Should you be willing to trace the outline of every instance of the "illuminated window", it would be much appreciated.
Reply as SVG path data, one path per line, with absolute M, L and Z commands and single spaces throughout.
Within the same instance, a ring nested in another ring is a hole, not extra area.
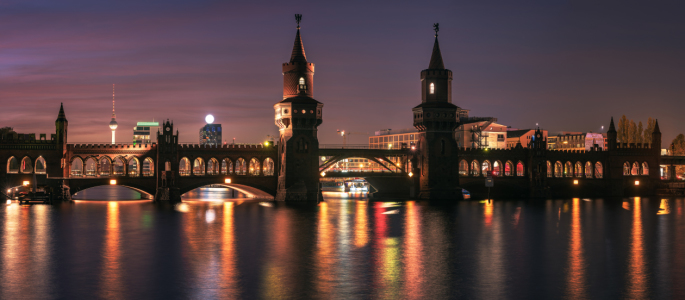
M 434 94 L 435 86 L 434 88 L 434 83 L 430 83 L 429 89 L 429 93 L 432 94 Z
M 299 90 L 302 91 L 306 90 L 305 80 L 302 76 L 299 80 Z
M 305 83 L 305 81 L 303 77 L 302 76 L 299 80 L 299 85 L 304 85 Z

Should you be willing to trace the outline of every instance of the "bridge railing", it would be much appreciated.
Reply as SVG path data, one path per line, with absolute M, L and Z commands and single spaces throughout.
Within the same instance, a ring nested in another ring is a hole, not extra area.
M 345 145 L 341 144 L 323 144 L 319 145 L 320 150 L 321 149 L 370 149 L 369 145 L 365 144 L 349 144 Z

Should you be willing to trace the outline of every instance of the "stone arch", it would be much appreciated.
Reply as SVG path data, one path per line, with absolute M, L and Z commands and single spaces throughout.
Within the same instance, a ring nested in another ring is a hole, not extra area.
M 504 173 L 505 176 L 513 176 L 513 174 L 512 172 L 514 169 L 513 163 L 511 161 L 507 161 L 505 164 L 505 168 Z
M 98 171 L 99 169 L 98 175 L 103 176 L 110 176 L 111 174 L 111 170 L 112 162 L 110 158 L 106 156 L 104 156 L 98 159 Z
M 39 156 L 36 160 L 34 166 L 34 173 L 37 174 L 46 174 L 46 164 L 45 159 L 41 156 Z
M 575 177 L 583 177 L 583 164 L 579 161 L 578 160 L 575 164 L 575 168 L 574 173 Z
M 471 164 L 471 170 L 472 176 L 476 177 L 480 175 L 480 168 L 481 168 L 480 164 L 477 160 L 473 160 Z
M 556 161 L 554 167 L 554 175 L 556 178 L 560 178 L 563 177 L 563 166 L 561 162 L 560 161 Z
M 489 160 L 484 160 L 481 166 L 481 173 L 483 176 L 487 176 L 487 172 L 492 170 L 492 166 Z
M 469 166 L 466 160 L 462 159 L 459 163 L 459 175 L 462 176 L 468 176 L 469 174 Z
M 546 161 L 547 169 L 547 177 L 549 178 L 553 177 L 553 170 L 552 165 L 550 161 Z
M 20 172 L 24 174 L 31 174 L 33 171 L 33 164 L 31 158 L 27 156 L 23 157 L 21 163 L 20 168 Z
M 83 166 L 84 170 L 84 176 L 90 176 L 90 177 L 99 175 L 98 174 L 98 161 L 95 157 L 91 156 L 86 158 Z
M 494 176 L 500 176 L 502 173 L 502 167 L 503 169 L 502 162 L 498 160 L 493 162 L 492 172 Z
M 573 177 L 573 164 L 569 161 L 567 161 L 564 165 L 564 177 Z
M 210 158 L 207 163 L 207 175 L 219 175 L 220 171 L 220 166 L 218 160 L 215 158 Z
M 262 187 L 250 185 L 251 184 L 240 184 L 234 183 L 226 184 L 222 179 L 221 181 L 217 180 L 210 180 L 199 182 L 184 186 L 180 188 L 180 192 L 182 195 L 195 189 L 210 185 L 215 186 L 222 186 L 236 190 L 251 197 L 259 199 L 266 199 L 273 200 L 275 191 L 271 191 Z M 207 179 L 216 178 L 217 177 L 207 177 Z
M 134 156 L 129 159 L 127 164 L 128 176 L 131 177 L 139 177 L 140 175 L 140 163 L 137 157 Z
M 187 157 L 182 157 L 179 163 L 179 175 L 182 176 L 190 176 L 192 173 L 192 167 L 190 161 Z
M 78 156 L 74 157 L 73 157 L 70 163 L 70 169 L 71 169 L 70 173 L 70 177 L 80 177 L 84 175 L 83 170 L 84 172 L 84 162 L 82 158 Z
M 192 169 L 192 174 L 195 176 L 201 176 L 205 175 L 205 163 L 203 158 L 201 157 L 197 157 L 193 160 Z
M 599 161 L 595 163 L 594 172 L 594 177 L 597 178 L 603 178 L 603 164 Z
M 585 177 L 588 178 L 593 178 L 593 166 L 591 162 L 589 161 L 587 161 L 585 165 Z
M 524 176 L 525 174 L 525 167 L 522 161 L 518 161 L 516 167 L 516 176 Z
M 7 164 L 7 173 L 14 174 L 19 173 L 20 168 L 20 164 L 18 159 L 16 157 L 12 156 L 8 159 Z
M 222 158 L 221 173 L 224 175 L 232 174 L 233 172 L 233 163 L 231 159 L 229 158 L 224 158 L 223 160 Z
M 117 176 L 122 176 L 126 174 L 127 160 L 122 156 L 116 156 L 112 161 L 112 166 L 111 164 L 112 171 L 112 175 Z
M 260 175 L 260 171 L 261 165 L 260 161 L 256 157 L 252 157 L 249 163 L 249 174 L 255 176 L 256 176 Z
M 244 158 L 240 157 L 236 160 L 235 169 L 235 174 L 238 175 L 246 175 L 247 173 L 247 163 Z
M 154 165 L 154 161 L 151 157 L 147 157 L 143 160 L 142 167 L 142 176 L 145 177 L 150 177 L 155 175 Z
M 631 166 L 629 162 L 627 161 L 623 163 L 623 175 L 625 176 L 629 176 L 631 171 Z
M 263 169 L 263 175 L 266 176 L 273 176 L 274 174 L 274 162 L 272 158 L 268 157 L 263 161 L 262 167 Z
M 641 174 L 642 175 L 649 175 L 649 167 L 647 162 L 646 161 L 642 163 Z
M 639 175 L 640 175 L 640 165 L 636 160 L 632 165 L 631 172 L 630 174 L 634 176 Z

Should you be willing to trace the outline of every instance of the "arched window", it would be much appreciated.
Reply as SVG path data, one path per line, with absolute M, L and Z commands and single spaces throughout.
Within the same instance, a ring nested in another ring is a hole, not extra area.
M 83 162 L 81 158 L 77 157 L 72 160 L 71 165 L 71 173 L 70 171 L 71 176 L 76 177 L 81 177 L 83 174 Z
M 578 161 L 575 165 L 575 169 L 574 173 L 575 177 L 583 177 L 583 167 L 582 163 Z
M 505 168 L 504 173 L 505 176 L 512 176 L 513 164 L 511 161 L 507 161 L 505 164 Z
M 567 161 L 564 166 L 564 176 L 567 177 L 572 177 L 573 175 L 573 166 L 571 162 L 569 161 Z
M 235 174 L 238 175 L 246 175 L 247 173 L 247 165 L 246 161 L 242 158 L 238 158 L 240 159 L 236 160 L 235 170 Z
M 97 174 L 97 161 L 92 157 L 90 157 L 86 159 L 86 160 L 84 168 L 84 175 L 87 176 L 96 176 Z
M 479 176 L 480 174 L 480 165 L 478 161 L 477 160 L 473 160 L 471 166 L 472 176 Z
M 21 170 L 20 168 L 21 173 L 32 173 L 33 171 L 33 165 L 31 160 L 29 157 L 25 157 L 22 159 L 21 166 Z
M 300 77 L 299 81 L 299 85 L 303 86 L 305 83 L 305 79 L 302 77 Z
M 593 174 L 592 164 L 589 160 L 585 165 L 585 174 L 586 178 L 592 178 Z
M 468 176 L 469 174 L 468 164 L 465 160 L 461 160 L 459 164 L 459 174 L 462 176 Z
M 143 161 L 142 168 L 142 175 L 146 177 L 153 176 L 154 174 L 154 163 L 152 159 L 153 158 L 148 157 Z
M 8 159 L 8 163 L 7 172 L 10 173 L 19 173 L 20 164 L 17 158 L 12 156 Z
M 166 160 L 165 163 L 165 171 L 171 171 L 171 162 L 168 160 Z
M 553 177 L 553 170 L 552 165 L 550 161 L 547 161 L 547 177 L 549 178 Z
M 113 176 L 114 175 L 123 175 L 125 174 L 125 170 L 124 168 L 126 164 L 122 157 L 116 157 L 113 162 L 112 167 Z
M 595 178 L 603 178 L 603 167 L 601 162 L 596 162 L 595 165 L 595 171 L 594 169 Z
M 554 175 L 556 178 L 560 178 L 563 177 L 563 166 L 561 162 L 560 161 L 556 161 L 555 163 L 554 170 Z
M 306 89 L 305 80 L 303 77 L 300 77 L 299 82 L 298 90 L 303 91 L 307 90 Z
M 649 169 L 648 164 L 647 162 L 643 162 L 642 165 L 642 170 L 641 174 L 644 175 L 649 175 Z
M 207 167 L 207 175 L 218 175 L 219 173 L 219 166 L 218 162 L 215 158 L 211 158 L 208 162 Z
M 193 163 L 193 175 L 200 176 L 204 175 L 205 173 L 205 164 L 203 159 L 199 157 L 195 159 Z
M 499 161 L 495 161 L 493 164 L 492 174 L 495 176 L 500 176 L 502 171 L 502 163 Z
M 623 174 L 624 176 L 628 176 L 630 175 L 631 167 L 629 162 L 624 162 L 623 167 Z
M 191 174 L 191 165 L 189 159 L 186 157 L 184 157 L 180 160 L 179 165 L 179 172 L 180 176 L 190 176 Z
M 133 177 L 138 177 L 140 174 L 139 166 L 139 162 L 137 158 L 135 157 L 133 157 L 129 159 L 128 164 L 128 176 Z
M 631 175 L 639 175 L 640 173 L 640 167 L 638 162 L 634 162 L 632 165 L 631 171 Z
M 99 175 L 104 176 L 108 176 L 110 175 L 111 165 L 109 158 L 105 157 L 102 157 L 99 161 Z
M 516 168 L 517 174 L 517 176 L 524 176 L 525 172 L 524 165 L 521 161 L 518 161 Z
M 263 175 L 266 176 L 273 176 L 274 174 L 274 161 L 270 158 L 266 158 L 263 163 Z
M 481 173 L 483 176 L 487 176 L 487 172 L 490 171 L 491 171 L 491 165 L 489 161 L 488 160 L 484 160 L 481 167 L 482 172 Z
M 46 172 L 46 166 L 45 161 L 43 157 L 38 157 L 40 158 L 36 159 L 35 166 L 35 170 L 34 170 L 36 174 L 45 174 Z
M 260 174 L 260 162 L 258 159 L 254 158 L 253 157 L 250 161 L 249 170 L 250 175 L 255 175 L 255 176 Z
M 233 165 L 232 161 L 228 158 L 224 158 L 222 161 L 222 174 L 227 175 L 233 173 Z
M 435 90 L 435 88 L 434 83 L 430 83 L 429 88 L 429 94 L 434 94 Z

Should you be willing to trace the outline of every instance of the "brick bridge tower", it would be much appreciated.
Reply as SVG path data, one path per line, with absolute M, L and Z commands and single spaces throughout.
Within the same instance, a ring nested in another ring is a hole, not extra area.
M 454 131 L 457 126 L 457 106 L 452 104 L 451 91 L 452 71 L 445 69 L 441 55 L 438 40 L 438 24 L 434 24 L 435 32 L 435 40 L 432 54 L 428 69 L 421 71 L 421 81 L 422 103 L 413 108 L 414 126 L 419 132 L 419 140 L 417 146 L 417 165 L 420 190 L 418 198 L 430 200 L 456 200 L 464 198 L 459 187 L 457 145 L 454 135 Z
M 59 112 L 58 117 L 55 122 L 56 130 L 56 134 L 55 138 L 56 142 L 56 150 L 59 152 L 61 160 L 60 161 L 60 166 L 61 174 L 53 174 L 51 172 L 50 176 L 59 177 L 69 177 L 69 168 L 68 166 L 70 163 L 68 159 L 67 146 L 67 137 L 68 121 L 64 111 L 63 104 L 60 104 L 60 108 Z
M 157 177 L 157 190 L 154 201 L 162 202 L 167 201 L 172 203 L 181 202 L 181 196 L 180 191 L 176 183 L 177 176 L 180 176 L 179 171 L 179 163 L 180 159 L 178 155 L 178 131 L 174 134 L 173 122 L 167 121 L 163 123 L 162 133 L 157 133 L 157 162 L 155 173 Z
M 283 100 L 274 105 L 275 113 L 275 123 L 279 128 L 280 137 L 278 147 L 280 162 L 276 200 L 294 203 L 318 203 L 320 199 L 319 175 L 318 171 L 319 145 L 317 133 L 317 128 L 322 122 L 322 112 L 323 104 L 313 99 L 313 86 L 314 64 L 307 61 L 300 34 L 300 25 L 301 15 L 297 14 L 296 18 L 298 26 L 290 61 L 282 65 L 284 79 L 283 94 Z

